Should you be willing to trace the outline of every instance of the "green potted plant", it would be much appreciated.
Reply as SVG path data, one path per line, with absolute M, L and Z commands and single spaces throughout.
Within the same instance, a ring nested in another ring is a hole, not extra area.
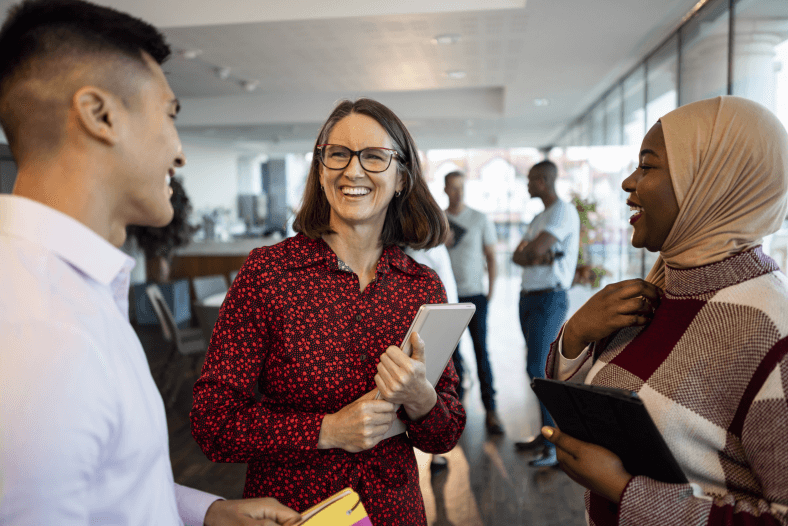
M 596 203 L 582 198 L 578 194 L 572 193 L 572 202 L 575 206 L 580 217 L 580 232 L 578 261 L 573 284 L 588 285 L 594 288 L 599 288 L 602 277 L 608 274 L 607 270 L 600 265 L 595 266 L 591 264 L 590 247 L 593 243 L 601 239 L 602 235 L 600 221 L 596 211 Z

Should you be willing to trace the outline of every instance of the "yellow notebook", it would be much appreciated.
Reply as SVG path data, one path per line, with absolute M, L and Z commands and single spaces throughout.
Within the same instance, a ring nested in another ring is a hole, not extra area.
M 294 526 L 304 525 L 309 526 L 373 526 L 362 503 L 358 494 L 352 488 L 345 488 L 339 492 L 301 513 L 303 519 Z

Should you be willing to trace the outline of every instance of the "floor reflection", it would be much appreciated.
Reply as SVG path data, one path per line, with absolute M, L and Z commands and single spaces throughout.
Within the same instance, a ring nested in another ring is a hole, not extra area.
M 430 525 L 482 525 L 486 526 L 511 525 L 584 526 L 583 489 L 557 468 L 532 468 L 527 464 L 539 451 L 518 453 L 514 448 L 514 442 L 537 434 L 541 425 L 537 400 L 530 389 L 525 372 L 525 347 L 517 317 L 518 279 L 510 279 L 498 284 L 489 312 L 488 345 L 495 380 L 497 408 L 506 430 L 505 436 L 488 436 L 484 429 L 484 409 L 481 403 L 477 380 L 470 386 L 463 401 L 468 417 L 466 428 L 457 447 L 445 456 L 449 459 L 448 470 L 432 479 L 428 468 L 430 456 L 419 453 L 422 485 Z M 461 350 L 469 369 L 469 376 L 475 378 L 475 364 L 469 339 L 466 334 L 461 344 Z

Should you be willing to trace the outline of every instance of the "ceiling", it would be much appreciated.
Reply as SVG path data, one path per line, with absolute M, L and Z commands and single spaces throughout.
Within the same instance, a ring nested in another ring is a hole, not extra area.
M 165 66 L 171 86 L 183 104 L 177 125 L 183 138 L 262 152 L 311 150 L 319 127 L 339 99 L 369 96 L 387 104 L 403 119 L 421 149 L 441 148 L 546 146 L 556 139 L 562 128 L 673 30 L 698 0 L 485 0 L 344 0 L 340 2 L 285 0 L 167 0 L 97 0 L 101 3 L 136 15 L 160 27 L 177 53 Z M 448 34 L 460 36 L 456 44 L 435 44 L 434 37 Z M 464 78 L 450 78 L 449 71 L 464 71 Z M 227 68 L 225 80 L 217 77 L 217 68 Z M 0 0 L 3 11 L 14 1 Z M 187 58 L 191 50 L 200 50 L 196 58 Z M 547 105 L 535 105 L 535 99 L 547 99 Z

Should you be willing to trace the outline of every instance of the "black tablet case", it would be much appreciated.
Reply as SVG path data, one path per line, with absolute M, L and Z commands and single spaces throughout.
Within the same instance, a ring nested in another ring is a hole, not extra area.
M 634 476 L 643 475 L 666 483 L 687 483 L 687 479 L 672 454 L 636 392 L 626 390 L 537 378 L 530 384 L 540 400 L 545 406 L 561 431 L 577 439 L 599 445 L 613 452 L 620 457 L 626 470 Z

